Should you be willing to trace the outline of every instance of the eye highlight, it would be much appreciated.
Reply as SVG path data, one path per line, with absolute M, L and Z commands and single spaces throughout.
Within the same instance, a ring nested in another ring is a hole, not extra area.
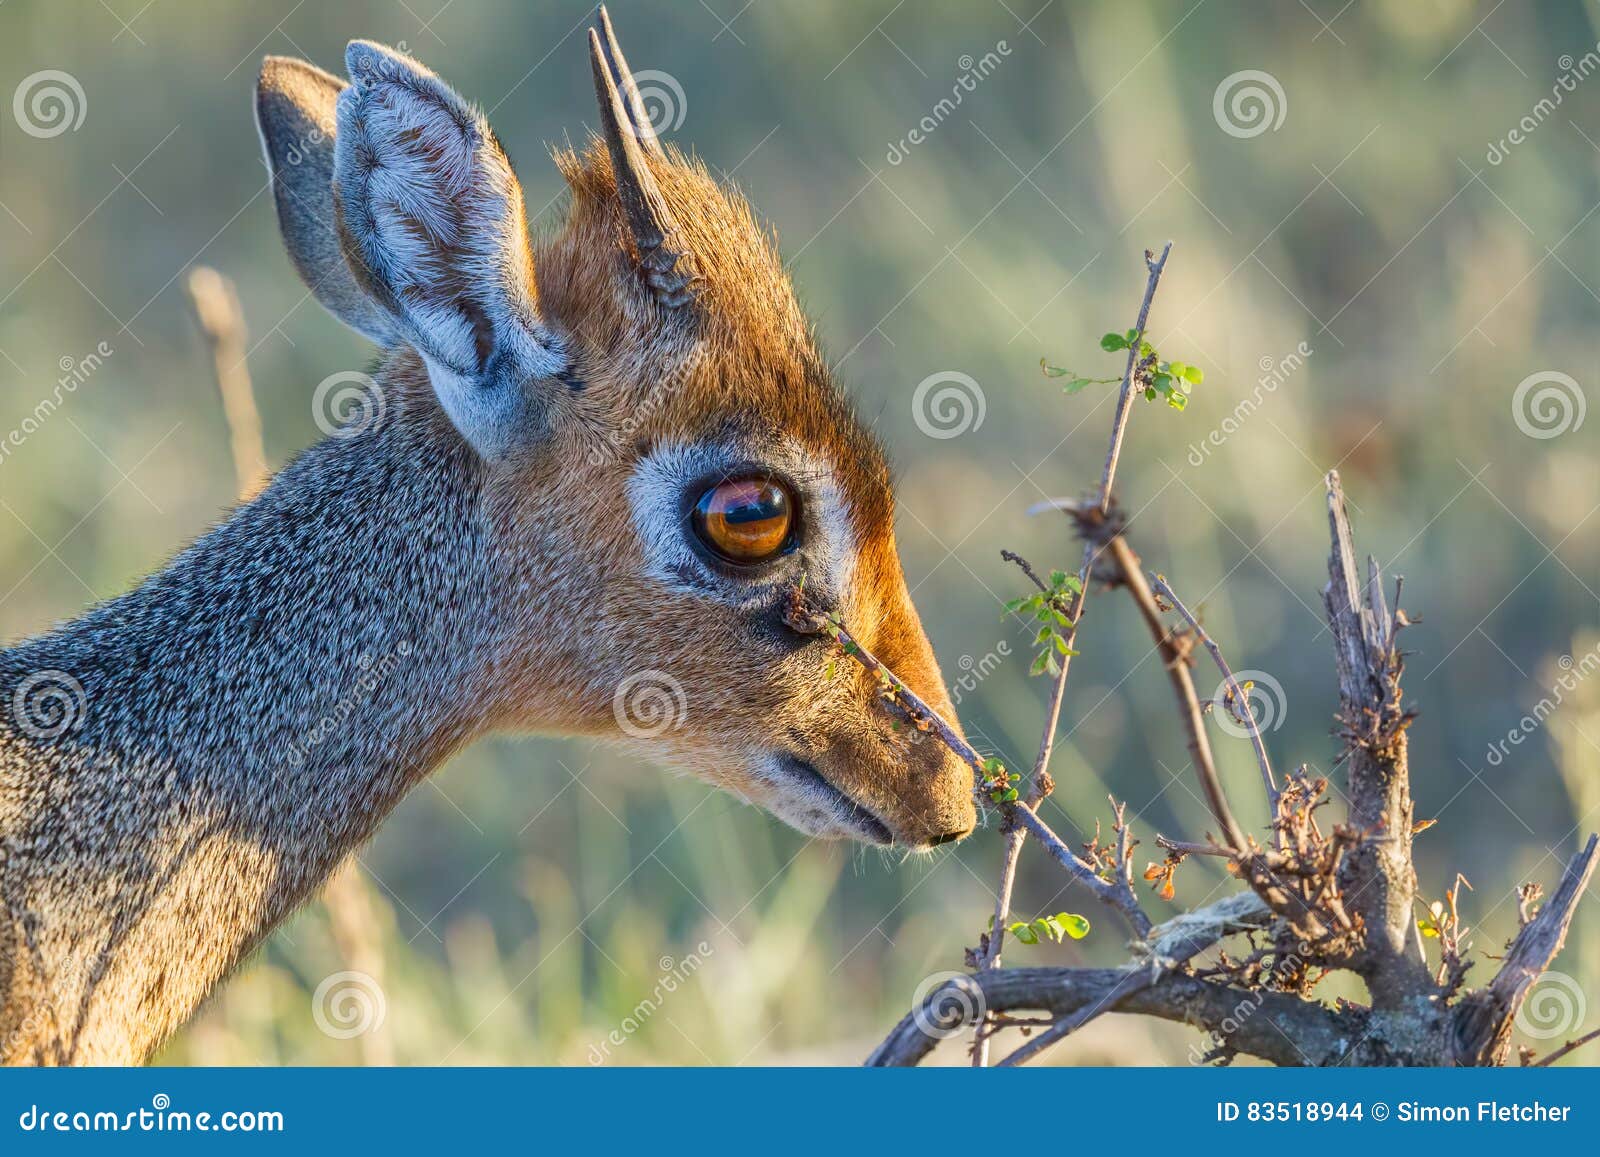
M 697 502 L 692 515 L 692 524 L 698 538 L 714 554 L 733 565 L 750 566 L 767 561 L 794 548 L 794 498 L 782 483 L 766 477 L 748 477 L 725 481 L 707 490 Z

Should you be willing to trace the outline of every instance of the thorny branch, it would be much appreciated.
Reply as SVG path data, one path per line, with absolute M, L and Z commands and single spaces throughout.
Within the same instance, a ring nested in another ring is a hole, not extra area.
M 1337 472 L 1327 476 L 1331 549 L 1326 602 L 1340 685 L 1339 733 L 1349 780 L 1348 820 L 1325 827 L 1316 814 L 1327 802 L 1328 781 L 1301 767 L 1279 784 L 1245 692 L 1217 645 L 1163 577 L 1147 580 L 1113 503 L 1111 491 L 1141 360 L 1138 340 L 1132 342 L 1101 486 L 1091 502 L 1056 499 L 1042 505 L 1072 516 L 1085 546 L 1078 587 L 1064 611 L 1067 649 L 1072 650 L 1092 579 L 1128 590 L 1164 659 L 1194 762 L 1222 840 L 1157 839 L 1168 859 L 1146 871 L 1169 893 L 1173 875 L 1188 855 L 1218 856 L 1249 889 L 1153 928 L 1132 889 L 1130 828 L 1114 799 L 1115 840 L 1103 846 L 1098 834 L 1081 856 L 1066 845 L 1037 814 L 1052 786 L 1048 766 L 1069 668 L 1063 661 L 1052 685 L 1045 730 L 1026 797 L 1004 804 L 1005 849 L 993 930 L 968 957 L 975 970 L 936 989 L 898 1024 L 867 1061 L 874 1065 L 915 1064 L 947 1036 L 974 1027 L 973 1063 L 986 1064 L 990 1039 L 1006 1028 L 1041 1031 L 1000 1063 L 1024 1064 L 1107 1011 L 1148 1015 L 1193 1025 L 1211 1035 L 1206 1060 L 1248 1054 L 1279 1064 L 1445 1065 L 1505 1063 L 1514 1019 L 1532 986 L 1555 959 L 1600 856 L 1600 839 L 1591 836 L 1543 908 L 1535 884 L 1521 892 L 1521 927 L 1495 977 L 1482 989 L 1465 992 L 1459 880 L 1431 917 L 1442 954 L 1436 978 L 1428 969 L 1413 911 L 1417 888 L 1411 853 L 1412 821 L 1405 733 L 1414 713 L 1401 705 L 1399 631 L 1411 622 L 1397 604 L 1390 614 L 1375 560 L 1358 579 L 1353 539 Z M 1132 962 L 1118 968 L 1000 968 L 1000 948 L 1021 849 L 1029 832 L 1075 880 L 1125 917 L 1135 933 Z M 1190 670 L 1194 644 L 1206 647 L 1224 677 L 1227 703 L 1251 735 L 1271 819 L 1271 845 L 1264 847 L 1239 827 L 1223 793 Z M 796 630 L 826 634 L 878 681 L 883 699 L 919 730 L 936 736 L 973 769 L 979 792 L 1003 797 L 1014 780 L 996 760 L 986 760 L 855 639 L 841 619 L 809 604 L 797 589 L 787 619 Z M 1333 969 L 1350 969 L 1366 979 L 1372 1007 L 1341 1001 L 1331 1008 L 1311 998 L 1314 986 Z M 1141 338 L 1170 244 L 1157 259 L 1147 251 L 1148 281 L 1136 332 Z M 1025 559 L 1004 552 L 1047 597 L 1052 593 Z M 1248 952 L 1232 958 L 1221 942 L 1237 934 L 1249 937 Z M 1174 632 L 1162 621 L 1163 602 L 1179 612 L 1187 626 Z M 1553 1062 L 1600 1035 L 1591 1032 L 1537 1063 Z M 1217 960 L 1201 967 L 1194 958 L 1215 948 Z M 1100 559 L 1110 559 L 1109 574 L 1094 571 Z

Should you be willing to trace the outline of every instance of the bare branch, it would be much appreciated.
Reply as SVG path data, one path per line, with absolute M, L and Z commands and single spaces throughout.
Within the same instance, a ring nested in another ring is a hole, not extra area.
M 1245 837 L 1228 804 L 1216 766 L 1191 672 L 1190 645 L 1162 621 L 1157 603 L 1141 568 L 1139 558 L 1121 533 L 1109 542 L 1109 554 L 1117 569 L 1121 582 L 1136 604 L 1159 649 L 1176 698 L 1187 738 L 1188 748 L 1211 812 L 1231 845 L 1235 847 L 1245 847 Z
M 1135 393 L 1135 383 L 1140 357 L 1140 349 L 1153 299 L 1173 243 L 1168 240 L 1158 259 L 1148 250 L 1145 255 L 1149 276 L 1135 327 L 1136 336 L 1129 346 L 1129 354 L 1113 423 L 1112 438 L 1103 470 L 1099 492 L 1098 505 L 1102 516 L 1109 511 L 1114 478 Z
M 1592 834 L 1583 849 L 1569 861 L 1557 890 L 1527 925 L 1522 927 L 1508 949 L 1500 971 L 1486 988 L 1469 994 L 1455 1010 L 1455 1060 L 1462 1065 L 1501 1065 L 1509 1053 L 1512 1023 L 1532 987 L 1561 950 L 1579 902 L 1600 860 L 1600 838 Z
M 1262 735 L 1244 689 L 1227 663 L 1220 649 L 1196 618 L 1177 596 L 1163 576 L 1152 575 L 1154 594 L 1170 603 L 1188 623 L 1190 628 L 1212 656 L 1228 687 L 1236 717 L 1247 727 L 1261 772 L 1271 814 L 1276 816 L 1279 796 L 1279 791 Z
M 1401 707 L 1400 677 L 1403 666 L 1382 596 L 1381 573 L 1370 559 L 1365 577 L 1358 573 L 1352 532 L 1337 471 L 1326 476 L 1331 541 L 1330 580 L 1323 594 L 1335 648 L 1341 703 L 1340 718 L 1348 755 L 1349 821 L 1361 835 L 1341 867 L 1341 883 L 1352 910 L 1365 924 L 1365 948 L 1355 967 L 1367 981 L 1377 1007 L 1395 1007 L 1433 987 L 1429 972 L 1408 949 L 1414 934 L 1412 908 L 1417 887 L 1411 854 L 1413 808 L 1409 784 L 1406 729 L 1412 714 Z
M 1587 1044 L 1600 1038 L 1600 1029 L 1595 1029 L 1579 1038 L 1569 1041 L 1543 1058 L 1531 1062 L 1531 1067 L 1547 1067 Z

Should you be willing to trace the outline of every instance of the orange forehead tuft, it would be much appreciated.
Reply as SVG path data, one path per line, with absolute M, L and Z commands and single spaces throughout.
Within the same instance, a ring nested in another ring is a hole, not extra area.
M 892 519 L 889 472 L 881 446 L 859 422 L 835 385 L 779 257 L 774 234 L 759 223 L 744 197 L 714 179 L 701 163 L 669 146 L 666 158 L 649 158 L 650 170 L 677 224 L 674 239 L 693 259 L 695 300 L 681 312 L 664 310 L 652 301 L 637 271 L 632 239 L 620 209 L 611 159 L 603 143 L 593 139 L 584 151 L 560 150 L 554 156 L 573 194 L 566 225 L 538 242 L 535 257 L 541 310 L 596 355 L 636 398 L 655 388 L 664 361 L 687 358 L 690 367 L 665 401 L 653 400 L 654 419 L 640 431 L 704 437 L 707 422 L 760 437 L 788 437 L 826 456 L 841 475 L 860 531 L 878 532 Z

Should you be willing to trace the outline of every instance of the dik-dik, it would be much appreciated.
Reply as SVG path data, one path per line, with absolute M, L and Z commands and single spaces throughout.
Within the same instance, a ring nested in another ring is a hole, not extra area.
M 227 973 L 366 839 L 405 794 L 460 748 L 495 730 L 614 738 L 747 799 L 808 835 L 920 850 L 962 837 L 976 824 L 971 773 L 937 742 L 912 743 L 854 663 L 826 675 L 832 643 L 785 626 L 785 598 L 803 575 L 807 598 L 835 612 L 928 703 L 950 715 L 950 703 L 896 557 L 891 483 L 882 450 L 840 397 L 772 243 L 740 197 L 655 136 L 604 13 L 589 39 L 602 133 L 583 150 L 555 154 L 571 195 L 560 227 L 530 238 L 520 185 L 483 115 L 417 61 L 367 41 L 347 48 L 348 82 L 295 59 L 266 59 L 255 103 L 284 241 L 298 273 L 331 313 L 378 344 L 376 419 L 303 452 L 266 489 L 137 588 L 0 657 L 0 1059 L 40 1063 L 139 1062 L 177 1029 Z M 617 690 L 643 671 L 684 692 L 670 728 L 628 726 Z

